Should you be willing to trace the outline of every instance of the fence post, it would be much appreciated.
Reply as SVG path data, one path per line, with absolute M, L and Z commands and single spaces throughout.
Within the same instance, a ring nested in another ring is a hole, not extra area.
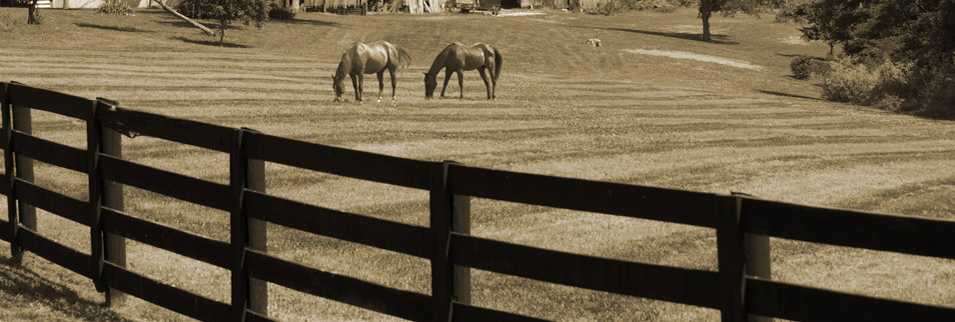
M 10 235 L 11 255 L 16 259 L 20 258 L 21 249 L 18 245 L 16 237 L 19 225 L 17 213 L 16 194 L 14 190 L 15 176 L 15 170 L 12 139 L 12 107 L 10 106 L 9 83 L 3 83 L 3 94 L 0 98 L 0 113 L 2 113 L 2 125 L 4 129 L 4 139 L 7 147 L 4 152 L 4 160 L 6 184 L 8 188 L 7 202 L 8 210 L 8 222 L 10 225 Z
M 433 236 L 433 253 L 431 261 L 432 279 L 433 322 L 451 321 L 453 301 L 470 305 L 470 268 L 454 266 L 450 256 L 450 242 L 451 232 L 461 233 L 465 234 L 470 233 L 470 197 L 454 195 L 450 188 L 450 182 L 453 178 L 449 176 L 449 168 L 456 163 L 452 161 L 445 161 L 441 163 L 435 163 L 432 169 L 430 199 L 430 225 Z
M 33 160 L 27 157 L 13 154 L 14 148 L 12 138 L 13 130 L 32 135 L 32 122 L 31 109 L 26 107 L 19 107 L 9 104 L 9 97 L 7 97 L 8 107 L 12 112 L 12 126 L 7 128 L 8 149 L 6 153 L 7 159 L 7 171 L 10 188 L 10 194 L 8 198 L 8 208 L 12 230 L 11 239 L 11 249 L 15 262 L 20 262 L 22 258 L 22 250 L 16 242 L 18 229 L 20 224 L 29 229 L 37 231 L 37 224 L 36 211 L 33 206 L 17 201 L 14 188 L 16 178 L 29 182 L 34 182 Z M 11 206 L 15 203 L 19 204 Z
M 758 235 L 745 233 L 744 236 L 744 244 L 745 274 L 749 276 L 765 279 L 771 279 L 771 269 L 770 246 L 769 237 L 765 235 Z M 755 315 L 749 315 L 749 321 L 754 322 L 772 322 L 774 318 Z
M 742 227 L 743 213 L 743 198 L 739 196 L 720 197 L 718 214 L 717 231 L 718 254 L 721 297 L 720 302 L 722 322 L 730 321 L 773 322 L 773 318 L 755 315 L 749 315 L 746 306 L 746 276 L 753 276 L 767 279 L 771 278 L 769 236 L 746 234 Z
M 743 231 L 741 226 L 740 197 L 718 197 L 717 223 L 718 268 L 720 291 L 720 299 L 721 321 L 726 322 L 743 322 L 747 320 L 747 314 L 745 306 L 744 243 Z
M 113 264 L 123 268 L 127 267 L 126 244 L 126 239 L 120 236 L 108 233 L 103 233 L 101 223 L 97 223 L 98 236 L 103 240 L 102 248 L 103 252 L 102 261 L 109 261 Z M 99 153 L 122 159 L 122 138 L 120 133 L 99 123 L 99 114 L 95 112 L 92 121 L 96 123 L 99 137 Z M 123 184 L 102 179 L 98 171 L 96 175 L 101 183 L 101 205 L 122 212 L 125 204 Z M 106 306 L 122 304 L 125 300 L 125 294 L 118 290 L 102 285 L 106 293 Z M 117 102 L 97 97 L 97 108 L 108 108 L 118 106 Z M 102 279 L 102 262 L 98 265 L 97 278 Z
M 246 247 L 265 252 L 267 239 L 265 222 L 248 218 L 244 208 L 244 194 L 246 189 L 261 192 L 265 191 L 264 161 L 246 158 L 243 138 L 246 132 L 254 131 L 244 128 L 236 132 L 230 157 L 230 185 L 232 189 L 234 203 L 230 219 L 231 225 L 231 242 L 233 254 L 232 271 L 232 291 L 233 321 L 244 321 L 247 308 L 258 314 L 267 316 L 267 307 L 268 303 L 267 286 L 264 281 L 255 280 L 248 277 L 245 261 Z
M 103 275 L 104 258 L 102 220 L 101 214 L 102 206 L 102 179 L 99 164 L 101 130 L 97 109 L 100 101 L 92 101 L 90 117 L 87 121 L 86 127 L 87 133 L 87 147 L 88 201 L 90 209 L 89 218 L 91 247 L 90 266 L 90 275 L 98 292 L 106 292 L 105 279 Z

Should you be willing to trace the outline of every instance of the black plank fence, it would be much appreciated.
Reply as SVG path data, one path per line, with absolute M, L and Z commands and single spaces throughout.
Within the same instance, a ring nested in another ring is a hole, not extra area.
M 450 162 L 428 162 L 338 148 L 272 136 L 247 129 L 230 128 L 120 108 L 107 99 L 92 100 L 14 83 L 2 83 L 2 137 L 5 167 L 0 193 L 8 197 L 8 221 L 0 221 L 0 238 L 9 242 L 15 259 L 26 250 L 93 280 L 98 290 L 107 292 L 107 303 L 129 294 L 196 319 L 214 321 L 268 321 L 266 283 L 274 283 L 299 291 L 410 320 L 419 321 L 539 321 L 535 318 L 470 305 L 470 268 L 583 288 L 679 303 L 720 310 L 723 321 L 743 321 L 768 317 L 813 321 L 955 321 L 955 308 L 892 300 L 773 281 L 769 271 L 769 236 L 819 243 L 955 259 L 955 221 L 805 206 L 734 195 L 722 195 L 484 169 Z M 482 198 L 693 225 L 717 230 L 718 272 L 616 260 L 538 248 L 470 236 L 470 197 Z M 264 162 L 273 162 L 308 170 L 430 191 L 430 227 L 417 226 L 323 208 L 266 194 Z M 432 295 L 400 290 L 276 258 L 266 251 L 266 222 L 427 259 L 431 262 Z M 231 303 L 219 302 L 137 274 L 125 268 L 125 239 L 131 239 L 231 270 Z M 227 186 L 123 160 L 120 133 L 145 135 L 230 154 L 230 180 Z M 230 212 L 231 242 L 218 241 L 131 216 L 123 211 L 123 184 Z M 85 121 L 88 149 L 79 149 L 31 136 L 31 108 Z M 84 173 L 89 176 L 89 200 L 84 202 L 34 185 L 32 159 Z M 91 228 L 90 255 L 51 240 L 37 232 L 34 206 Z

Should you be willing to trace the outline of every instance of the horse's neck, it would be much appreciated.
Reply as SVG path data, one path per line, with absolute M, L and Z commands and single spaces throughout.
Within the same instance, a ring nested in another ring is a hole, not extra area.
M 338 67 L 336 73 L 340 73 L 343 77 L 348 75 L 351 73 L 352 65 L 352 57 L 348 53 L 344 53 Z
M 439 71 L 446 66 L 446 63 L 449 55 L 450 49 L 446 48 L 436 57 L 427 74 L 426 74 L 429 79 L 435 79 Z

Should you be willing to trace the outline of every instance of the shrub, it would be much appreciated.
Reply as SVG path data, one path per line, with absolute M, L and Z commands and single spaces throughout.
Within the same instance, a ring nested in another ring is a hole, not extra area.
M 197 19 L 210 19 L 214 17 L 213 13 L 207 9 L 209 7 L 202 3 L 205 0 L 183 0 L 176 6 L 176 11 L 185 16 L 190 18 Z
M 673 6 L 684 7 L 690 7 L 697 6 L 698 4 L 698 0 L 668 0 Z
M 847 102 L 856 104 L 865 105 L 870 102 L 872 91 L 878 83 L 878 75 L 863 64 L 855 64 L 847 59 L 841 59 L 831 63 L 831 67 L 829 75 L 825 78 L 822 88 L 822 96 L 828 100 L 840 102 Z
M 805 23 L 809 14 L 811 1 L 803 0 L 793 0 L 791 1 L 787 1 L 780 7 L 774 20 L 774 22 L 781 23 L 786 23 L 790 22 L 797 23 Z
M 919 99 L 916 112 L 932 117 L 955 118 L 955 60 L 951 66 L 939 68 L 929 75 L 927 80 L 918 90 L 918 95 Z
M 790 65 L 794 78 L 798 79 L 803 80 L 810 78 L 812 74 L 813 65 L 812 58 L 808 56 L 801 55 L 796 57 L 792 60 Z
M 129 7 L 126 1 L 120 0 L 105 0 L 96 11 L 103 14 L 122 15 L 126 16 L 128 15 L 132 15 L 134 11 Z
M 9 32 L 14 30 L 16 25 L 16 21 L 13 16 L 0 15 L 0 32 Z
M 844 58 L 831 63 L 831 69 L 823 84 L 823 97 L 830 100 L 851 103 L 861 105 L 871 105 L 879 108 L 896 111 L 913 109 L 917 104 L 919 94 L 917 89 L 911 84 L 913 65 L 909 63 L 900 63 L 884 60 L 880 64 L 870 67 L 866 64 L 854 63 Z
M 270 4 L 270 9 L 268 15 L 270 19 L 279 20 L 292 20 L 296 14 L 295 12 L 287 8 L 280 6 L 274 2 Z

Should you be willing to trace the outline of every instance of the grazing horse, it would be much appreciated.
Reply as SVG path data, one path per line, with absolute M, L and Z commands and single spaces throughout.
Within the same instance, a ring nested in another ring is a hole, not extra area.
M 342 54 L 341 61 L 332 77 L 336 103 L 342 100 L 342 95 L 344 91 L 343 80 L 346 75 L 350 76 L 354 87 L 356 100 L 362 103 L 363 82 L 364 74 L 377 74 L 379 85 L 378 103 L 380 103 L 384 86 L 383 81 L 384 70 L 388 70 L 390 74 L 392 87 L 392 104 L 395 104 L 396 96 L 395 92 L 396 86 L 395 70 L 399 67 L 407 67 L 410 63 L 412 57 L 404 50 L 384 41 L 378 41 L 367 44 L 361 43 L 355 43 Z
M 437 84 L 436 77 L 441 69 L 445 68 L 445 77 L 441 97 L 444 97 L 448 82 L 452 73 L 457 73 L 460 91 L 459 98 L 463 98 L 463 78 L 462 71 L 478 69 L 487 89 L 487 99 L 496 99 L 495 90 L 497 81 L 500 74 L 503 58 L 499 50 L 483 43 L 477 43 L 469 47 L 455 41 L 438 54 L 429 70 L 425 75 L 426 99 L 432 98 Z M 490 82 L 486 74 L 485 69 L 490 75 Z

